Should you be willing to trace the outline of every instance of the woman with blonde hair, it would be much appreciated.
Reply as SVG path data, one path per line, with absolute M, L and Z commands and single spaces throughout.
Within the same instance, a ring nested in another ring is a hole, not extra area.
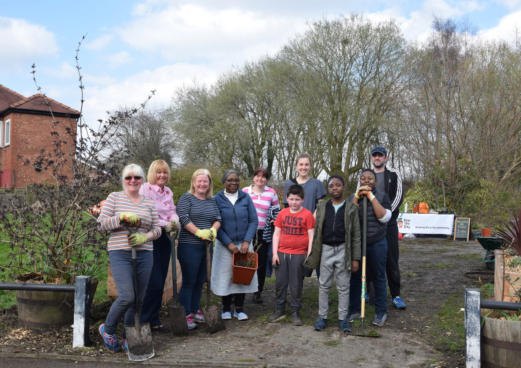
M 104 323 L 100 325 L 99 331 L 107 348 L 112 351 L 118 351 L 122 348 L 115 334 L 120 319 L 124 316 L 124 326 L 134 326 L 134 311 L 135 299 L 143 300 L 152 269 L 153 257 L 152 253 L 153 247 L 152 241 L 158 238 L 161 234 L 155 203 L 141 195 L 139 191 L 143 183 L 144 175 L 143 169 L 139 165 L 129 164 L 123 169 L 122 176 L 123 191 L 110 193 L 103 205 L 98 220 L 99 228 L 104 231 L 111 231 L 107 246 L 112 274 L 118 291 L 118 297 L 112 305 Z M 139 294 L 135 296 L 133 282 L 133 264 L 131 252 L 133 246 L 137 251 L 137 278 Z M 131 234 L 129 227 L 135 228 Z M 126 341 L 122 340 L 123 345 L 126 346 Z
M 203 284 L 206 279 L 206 250 L 207 242 L 215 239 L 221 224 L 221 216 L 215 200 L 212 196 L 213 192 L 212 178 L 210 172 L 205 169 L 198 169 L 193 173 L 189 192 L 182 195 L 178 202 L 177 211 L 181 227 L 177 254 L 181 268 L 183 281 L 180 293 L 180 300 L 185 309 L 187 326 L 190 330 L 195 328 L 197 323 L 206 322 L 199 308 Z
M 162 229 L 160 237 L 153 242 L 153 267 L 143 305 L 141 315 L 141 320 L 144 324 L 149 321 L 152 331 L 158 331 L 164 328 L 159 318 L 159 313 L 161 306 L 163 290 L 171 256 L 171 240 L 169 236 L 169 232 L 177 230 L 179 226 L 179 221 L 173 199 L 173 194 L 168 186 L 170 171 L 168 164 L 163 160 L 155 160 L 151 164 L 148 170 L 147 181 L 140 189 L 140 194 L 153 201 L 157 210 L 159 225 Z

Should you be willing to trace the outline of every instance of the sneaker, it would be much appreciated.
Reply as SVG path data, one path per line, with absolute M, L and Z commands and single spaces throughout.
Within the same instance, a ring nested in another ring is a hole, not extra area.
M 263 302 L 261 295 L 261 292 L 255 292 L 253 295 L 253 302 L 257 304 L 262 304 Z
M 196 328 L 197 326 L 197 325 L 194 320 L 194 315 L 192 314 L 190 314 L 186 316 L 186 321 L 188 330 L 192 330 Z
M 359 312 L 354 312 L 356 313 L 351 313 L 347 315 L 346 320 L 350 323 L 352 323 L 361 316 Z
M 230 311 L 225 311 L 227 312 L 222 312 L 221 317 L 222 320 L 231 320 L 232 316 Z
M 241 311 L 240 312 L 234 311 L 234 312 L 233 316 L 239 320 L 239 321 L 248 320 L 248 315 Z
M 327 324 L 327 319 L 325 319 L 319 316 L 316 321 L 314 325 L 314 329 L 317 331 L 321 331 L 325 329 Z
M 351 332 L 351 327 L 347 319 L 347 318 L 343 320 L 339 320 L 338 325 L 339 323 L 339 327 L 344 333 Z
M 121 346 L 122 345 L 124 350 L 128 353 L 128 346 L 127 339 L 125 338 L 123 338 L 121 342 Z
M 377 326 L 379 327 L 383 327 L 387 319 L 387 314 L 385 313 L 382 315 L 377 315 L 374 319 L 372 323 L 372 324 Z
M 291 313 L 290 317 L 293 324 L 293 325 L 298 326 L 302 326 L 302 321 L 297 311 L 295 311 Z
M 206 323 L 205 318 L 203 314 L 199 309 L 196 314 L 194 316 L 194 322 L 199 323 Z
M 403 300 L 402 300 L 400 296 L 396 296 L 398 297 L 392 298 L 392 304 L 393 304 L 395 308 L 400 309 L 406 309 L 406 305 Z
M 273 323 L 273 322 L 277 322 L 281 320 L 286 317 L 286 315 L 284 311 L 280 310 L 276 310 L 268 319 L 268 322 Z
M 104 343 L 108 350 L 115 352 L 121 351 L 121 347 L 115 335 L 106 333 L 105 330 L 105 325 L 103 322 L 99 327 L 99 332 L 104 341 Z

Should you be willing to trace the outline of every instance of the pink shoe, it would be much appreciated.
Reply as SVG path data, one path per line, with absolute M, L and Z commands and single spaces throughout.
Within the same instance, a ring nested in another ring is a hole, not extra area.
M 194 315 L 192 314 L 190 314 L 186 316 L 186 318 L 187 326 L 188 330 L 192 330 L 196 328 L 197 326 L 197 325 L 194 320 Z
M 205 318 L 203 314 L 200 310 L 198 310 L 193 319 L 194 319 L 194 322 L 199 323 L 205 323 Z

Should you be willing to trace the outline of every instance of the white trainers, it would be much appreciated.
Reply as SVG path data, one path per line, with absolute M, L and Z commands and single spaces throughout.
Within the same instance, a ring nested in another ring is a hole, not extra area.
M 234 311 L 234 317 L 238 319 L 239 321 L 248 320 L 248 315 L 243 312 L 240 312 Z
M 228 312 L 222 312 L 221 316 L 222 320 L 231 320 L 232 316 L 231 317 L 231 312 L 227 311 Z

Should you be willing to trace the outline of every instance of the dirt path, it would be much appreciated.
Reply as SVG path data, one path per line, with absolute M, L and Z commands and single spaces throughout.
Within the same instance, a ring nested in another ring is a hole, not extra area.
M 302 311 L 304 326 L 295 327 L 288 321 L 272 324 L 266 322 L 273 308 L 273 283 L 268 283 L 263 305 L 252 304 L 248 296 L 245 308 L 251 319 L 245 322 L 226 321 L 227 330 L 209 336 L 202 328 L 194 331 L 184 338 L 174 337 L 167 333 L 159 333 L 154 336 L 157 357 L 149 362 L 154 365 L 173 364 L 181 366 L 190 366 L 329 367 L 464 367 L 464 356 L 460 346 L 451 345 L 450 341 L 454 339 L 451 329 L 441 329 L 438 313 L 449 302 L 463 306 L 463 292 L 465 287 L 478 286 L 477 281 L 465 276 L 468 271 L 484 271 L 485 267 L 480 261 L 483 251 L 479 244 L 433 239 L 412 239 L 401 242 L 402 295 L 409 306 L 405 312 L 389 307 L 388 323 L 377 331 L 381 333 L 381 338 L 366 338 L 341 334 L 336 325 L 336 301 L 330 309 L 330 325 L 323 332 L 315 332 L 312 326 L 317 310 L 317 281 L 314 277 L 306 279 L 304 302 L 306 306 Z M 26 330 L 16 328 L 13 312 L 4 312 L 0 317 L 4 336 L 0 336 L 0 356 L 40 352 L 39 356 L 51 358 L 50 354 L 69 355 L 76 360 L 97 362 L 110 360 L 125 363 L 126 357 L 123 353 L 111 354 L 103 350 L 93 325 L 92 335 L 97 347 L 74 351 L 62 343 L 71 341 L 70 328 L 38 335 Z M 370 326 L 372 307 L 370 307 L 365 330 L 374 330 Z M 463 321 L 463 313 L 456 308 L 457 320 Z

